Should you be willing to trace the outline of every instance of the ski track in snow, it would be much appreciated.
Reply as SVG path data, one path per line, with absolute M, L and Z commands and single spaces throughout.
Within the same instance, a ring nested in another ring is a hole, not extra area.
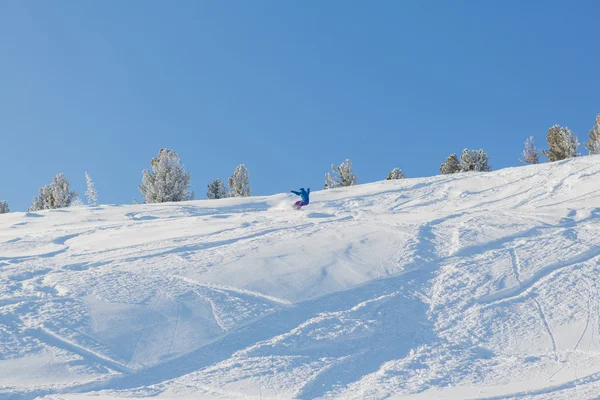
M 521 266 L 519 257 L 515 248 L 514 248 L 509 249 L 509 250 L 513 264 L 513 269 L 515 277 L 515 278 L 519 285 L 523 285 L 520 277 L 521 275 Z
M 380 182 L 313 193 L 310 206 L 298 213 L 284 206 L 294 200 L 287 195 L 146 205 L 88 207 L 0 215 L 0 399 L 32 399 L 63 400 L 137 398 L 278 399 L 551 399 L 596 398 L 600 390 L 600 279 L 600 155 L 547 164 L 482 173 Z
M 548 322 L 548 320 L 539 301 L 535 298 L 535 294 L 531 298 L 535 303 L 539 313 L 540 318 L 543 324 L 552 343 L 552 350 L 554 354 L 554 358 L 558 363 L 557 347 L 556 340 L 551 328 Z

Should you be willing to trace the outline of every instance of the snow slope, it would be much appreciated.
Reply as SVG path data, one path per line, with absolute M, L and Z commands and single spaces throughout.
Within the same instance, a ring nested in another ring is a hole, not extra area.
M 584 157 L 564 162 L 481 173 L 381 182 L 314 193 L 310 207 L 298 213 L 285 206 L 295 200 L 285 195 L 249 198 L 147 205 L 85 207 L 30 213 L 0 215 L 0 399 L 111 399 L 133 397 L 232 399 L 270 398 L 419 399 L 503 398 L 536 399 L 597 399 L 600 388 L 600 157 Z

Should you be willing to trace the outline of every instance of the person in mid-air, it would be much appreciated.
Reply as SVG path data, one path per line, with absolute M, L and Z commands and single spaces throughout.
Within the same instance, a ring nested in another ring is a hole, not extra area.
M 306 190 L 302 187 L 299 192 L 291 190 L 290 192 L 297 195 L 301 197 L 301 200 L 298 201 L 293 205 L 294 209 L 299 210 L 304 206 L 308 205 L 309 204 L 309 200 L 310 188 Z

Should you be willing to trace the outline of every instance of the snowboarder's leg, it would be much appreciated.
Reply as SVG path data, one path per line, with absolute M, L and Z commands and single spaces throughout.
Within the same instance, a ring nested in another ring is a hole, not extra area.
M 299 210 L 304 206 L 305 206 L 309 203 L 302 201 L 298 201 L 293 205 L 294 209 Z

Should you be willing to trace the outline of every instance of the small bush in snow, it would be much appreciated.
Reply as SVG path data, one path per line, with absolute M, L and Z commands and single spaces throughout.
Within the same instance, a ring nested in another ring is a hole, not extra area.
M 249 172 L 244 164 L 240 164 L 234 171 L 233 175 L 228 179 L 228 183 L 230 187 L 229 197 L 247 197 L 251 195 L 251 190 L 249 180 Z
M 449 156 L 440 166 L 440 173 L 443 174 L 452 174 L 460 172 L 461 170 L 460 164 L 457 155 L 454 153 Z
M 530 136 L 525 143 L 525 148 L 522 154 L 523 158 L 521 161 L 528 164 L 539 164 L 539 156 L 540 154 L 535 145 L 533 136 Z
M 84 203 L 82 199 L 78 197 L 74 198 L 69 207 L 80 207 L 84 206 Z
M 387 180 L 392 180 L 403 179 L 405 178 L 405 174 L 403 173 L 401 169 L 397 168 L 393 168 L 395 169 L 391 170 L 386 179 Z
M 488 156 L 484 150 L 475 150 L 463 149 L 461 156 L 460 167 L 462 172 L 484 172 L 491 171 L 491 167 L 488 162 Z
M 152 171 L 143 170 L 143 174 L 142 183 L 139 188 L 145 203 L 155 203 L 184 201 L 193 199 L 193 193 L 187 192 L 190 187 L 191 174 L 186 172 L 177 153 L 172 150 L 163 148 L 159 151 L 158 156 L 151 159 L 151 167 Z
M 0 200 L 0 214 L 8 213 L 10 211 L 9 208 L 8 202 L 4 200 Z
M 86 181 L 87 185 L 86 195 L 88 204 L 90 205 L 97 206 L 98 204 L 97 194 L 94 183 L 93 182 L 91 178 L 87 172 L 85 172 Z
M 218 179 L 214 179 L 208 186 L 207 197 L 209 199 L 220 199 L 228 197 L 227 191 L 225 185 L 222 180 Z
M 596 154 L 600 154 L 600 114 L 598 114 L 596 118 L 595 125 L 589 133 L 589 139 L 585 146 L 591 155 Z
M 347 160 L 336 167 L 332 163 L 331 168 L 333 175 L 333 177 L 330 173 L 326 173 L 325 178 L 326 180 L 324 189 L 351 186 L 357 184 L 357 177 L 352 171 L 352 163 L 350 159 L 345 159 Z
M 35 211 L 49 209 L 54 209 L 68 207 L 70 206 L 72 202 L 77 196 L 77 192 L 71 192 L 69 182 L 62 173 L 56 175 L 52 183 L 41 188 L 40 189 L 40 195 L 34 198 L 33 202 L 29 208 L 29 211 Z
M 548 130 L 547 137 L 549 148 L 548 150 L 543 150 L 542 152 L 549 160 L 551 162 L 572 158 L 577 156 L 577 150 L 579 146 L 578 140 L 571 130 L 566 127 L 562 127 L 558 125 L 555 125 Z

